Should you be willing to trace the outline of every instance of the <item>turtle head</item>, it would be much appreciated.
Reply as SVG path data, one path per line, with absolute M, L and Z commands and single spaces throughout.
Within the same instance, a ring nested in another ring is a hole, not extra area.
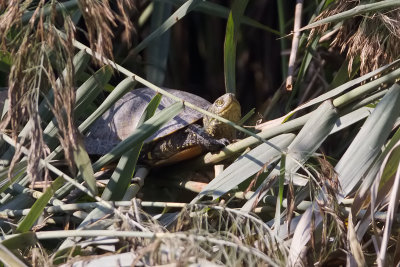
M 233 122 L 238 123 L 241 117 L 241 108 L 239 103 L 233 94 L 227 93 L 220 97 L 209 107 L 208 111 L 220 116 Z M 229 125 L 207 116 L 204 116 L 203 121 L 204 128 L 207 133 L 217 139 L 226 138 L 229 140 L 233 140 L 236 136 L 236 130 Z

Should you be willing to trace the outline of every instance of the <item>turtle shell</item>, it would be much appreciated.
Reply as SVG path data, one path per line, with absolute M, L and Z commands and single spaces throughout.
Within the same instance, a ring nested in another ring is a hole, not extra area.
M 149 88 L 139 88 L 127 93 L 120 99 L 107 111 L 100 118 L 96 120 L 90 128 L 85 141 L 85 145 L 88 153 L 94 155 L 102 155 L 107 153 L 119 143 L 133 133 L 137 126 L 138 122 L 150 100 L 157 94 Z M 181 113 L 176 116 L 146 140 L 145 143 L 148 143 L 159 138 L 169 135 L 197 121 L 203 117 L 201 113 L 192 109 L 185 107 Z M 210 102 L 196 95 L 187 92 L 171 89 L 165 89 L 172 94 L 201 108 L 208 109 L 211 104 Z M 163 96 L 157 109 L 156 113 L 176 102 L 168 97 Z

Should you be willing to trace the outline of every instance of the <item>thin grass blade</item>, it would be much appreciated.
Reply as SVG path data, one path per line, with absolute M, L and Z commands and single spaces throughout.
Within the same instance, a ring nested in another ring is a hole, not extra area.
M 136 55 L 144 49 L 149 46 L 150 42 L 159 37 L 167 31 L 180 20 L 186 15 L 190 12 L 201 2 L 203 1 L 200 0 L 188 0 L 173 13 L 163 24 L 150 34 L 140 43 L 132 50 L 132 54 Z
M 342 12 L 320 20 L 310 24 L 300 29 L 300 30 L 304 30 L 316 27 L 325 24 L 335 22 L 341 22 L 349 18 L 353 18 L 355 16 L 366 14 L 370 12 L 374 12 L 375 11 L 380 12 L 384 10 L 393 9 L 400 6 L 400 2 L 397 0 L 383 0 L 385 1 L 380 1 L 376 3 L 366 4 L 362 4 L 349 10 Z
M 122 156 L 116 168 L 111 177 L 109 182 L 102 195 L 102 199 L 107 200 L 115 200 L 113 201 L 121 200 L 124 196 L 127 189 L 131 181 L 132 176 L 135 170 L 136 165 L 141 149 L 143 142 L 136 145 L 130 150 L 124 154 Z M 139 127 L 147 120 L 153 116 L 161 100 L 162 94 L 157 94 L 149 103 L 142 115 L 139 121 L 137 126 Z
M 93 169 L 96 171 L 100 170 L 100 168 L 114 160 L 119 157 L 126 152 L 131 148 L 138 145 L 149 137 L 155 132 L 159 129 L 167 122 L 177 115 L 184 108 L 183 102 L 176 102 L 176 103 L 166 108 L 161 111 L 144 123 L 133 132 L 128 138 L 124 140 L 120 143 L 111 151 L 102 157 L 97 161 L 93 165 Z
M 85 181 L 88 189 L 90 190 L 93 195 L 97 195 L 98 194 L 98 190 L 96 184 L 96 179 L 94 175 L 94 172 L 92 168 L 91 161 L 88 154 L 85 149 L 84 142 L 79 138 L 77 143 L 77 149 L 74 149 L 73 154 L 75 163 L 78 168 L 79 172 L 77 177 L 78 181 Z
M 379 102 L 374 111 L 369 117 L 341 159 L 335 167 L 335 170 L 339 177 L 339 181 L 341 185 L 343 196 L 345 196 L 351 192 L 364 176 L 366 171 L 370 168 L 377 155 L 381 152 L 380 150 L 390 133 L 393 125 L 400 113 L 400 86 L 395 83 L 384 98 Z
M 195 7 L 194 11 L 196 11 L 204 13 L 210 15 L 227 19 L 229 15 L 230 10 L 226 7 L 219 4 L 208 1 L 202 1 L 199 5 Z M 242 19 L 241 23 L 256 28 L 272 33 L 278 36 L 282 36 L 280 32 L 261 23 L 246 16 L 243 16 Z M 185 1 L 186 0 L 155 0 L 157 1 L 170 3 L 176 6 L 178 6 L 182 5 Z
M 171 32 L 169 31 L 157 38 L 149 44 L 147 52 L 147 59 L 148 63 L 146 67 L 146 79 L 156 85 L 161 86 L 164 82 L 167 65 L 167 61 L 170 49 L 170 40 Z M 155 30 L 171 15 L 172 5 L 168 3 L 158 2 L 154 2 L 154 7 L 151 19 L 151 31 Z
M 302 168 L 303 164 L 313 155 L 330 133 L 338 118 L 337 112 L 330 101 L 326 101 L 317 108 L 312 114 L 299 133 L 288 148 L 285 167 L 286 172 L 285 176 L 287 181 L 294 175 L 299 168 Z M 245 211 L 249 211 L 256 205 L 258 200 L 262 198 L 266 194 L 265 187 L 267 183 L 271 185 L 271 181 L 280 175 L 280 166 L 277 166 L 266 179 L 257 189 L 251 197 L 241 209 Z
M 353 203 L 352 208 L 353 217 L 358 215 L 365 200 L 369 196 L 369 192 L 372 184 L 376 178 L 376 176 L 380 170 L 382 165 L 386 166 L 383 171 L 380 183 L 382 185 L 386 183 L 396 172 L 397 168 L 397 164 L 395 160 L 400 157 L 399 150 L 392 151 L 396 143 L 400 141 L 400 129 L 398 129 L 384 149 L 368 172 L 367 176 L 363 180 L 362 184 L 358 189 L 355 195 Z M 384 164 L 385 160 L 389 154 L 389 152 L 393 156 L 389 158 L 388 162 Z
M 390 132 L 394 123 L 398 116 L 400 111 L 398 108 L 400 104 L 400 86 L 395 83 L 391 88 L 386 96 L 380 102 L 376 107 L 374 111 L 367 120 L 341 159 L 335 167 L 335 170 L 338 175 L 342 193 L 336 197 L 340 201 L 355 188 L 353 187 L 360 182 L 378 154 Z M 293 265 L 300 259 L 301 252 L 305 247 L 310 238 L 310 228 L 311 218 L 314 217 L 314 224 L 316 228 L 321 222 L 322 218 L 319 212 L 319 208 L 315 201 L 312 206 L 303 214 L 293 236 L 290 251 L 290 260 Z
M 50 121 L 53 115 L 49 106 L 50 103 L 53 103 L 54 99 L 53 91 L 51 89 L 47 95 L 46 95 L 44 100 L 40 103 L 39 108 L 39 114 L 42 122 L 46 122 Z M 86 51 L 82 50 L 76 54 L 73 59 L 73 63 L 74 67 L 75 75 L 80 72 L 83 72 L 87 67 L 87 65 L 90 59 L 90 55 L 86 53 Z M 31 129 L 31 124 L 26 124 L 19 134 L 19 138 L 24 138 L 29 139 L 28 135 Z M 14 153 L 14 148 L 9 148 L 2 156 L 3 159 L 11 159 Z M 67 75 L 67 70 L 66 69 L 61 73 L 64 79 Z M 60 83 L 61 78 L 57 79 L 57 83 Z
M 236 48 L 238 35 L 240 28 L 240 23 L 245 9 L 248 3 L 248 0 L 235 0 L 233 3 L 231 12 L 229 14 L 226 30 L 224 46 L 224 67 L 225 87 L 227 93 L 236 93 L 236 77 L 235 73 L 236 65 Z
M 397 164 L 397 170 L 393 185 L 392 187 L 392 191 L 390 195 L 389 203 L 383 236 L 380 249 L 378 266 L 385 266 L 386 258 L 386 253 L 388 249 L 388 244 L 392 228 L 393 223 L 395 219 L 397 209 L 399 204 L 400 192 L 400 158 L 398 157 L 396 158 Z M 400 153 L 400 143 L 398 143 L 392 152 L 397 152 L 398 156 Z
M 85 110 L 93 101 L 99 94 L 103 89 L 110 79 L 112 74 L 112 70 L 109 66 L 105 66 L 99 70 L 84 83 L 80 86 L 76 92 L 76 104 L 74 108 L 74 113 L 78 118 L 82 116 Z M 58 143 L 56 138 L 58 133 L 57 123 L 54 117 L 47 126 L 44 131 L 44 139 L 49 147 L 53 149 Z
M 91 124 L 105 112 L 120 98 L 126 93 L 131 90 L 133 89 L 136 84 L 136 83 L 132 78 L 128 77 L 118 84 L 114 89 L 102 103 L 78 128 L 81 132 L 85 132 Z
M 5 245 L 0 244 L 0 261 L 7 264 L 7 266 L 23 267 L 27 267 L 27 265 L 26 265 L 8 249 L 4 246 Z
M 281 154 L 279 151 L 264 143 L 244 155 L 240 157 L 220 174 L 211 181 L 199 194 L 192 202 L 193 203 L 205 195 L 211 195 L 215 199 L 221 196 L 231 190 L 244 181 L 268 165 L 280 158 Z M 294 134 L 284 134 L 271 139 L 268 141 L 284 151 L 294 138 Z
M 53 183 L 51 183 L 42 196 L 38 199 L 36 201 L 32 206 L 28 214 L 21 222 L 18 226 L 16 230 L 16 231 L 21 233 L 29 231 L 41 214 L 51 198 L 54 194 L 56 190 L 62 186 L 64 182 L 64 180 L 62 177 L 58 177 Z
M 13 173 L 11 175 L 11 179 L 9 179 L 8 175 L 9 167 L 6 167 L 0 170 L 0 193 L 2 193 L 13 183 L 19 180 L 19 178 L 25 174 L 26 174 L 27 162 L 26 158 L 17 163 L 16 164 L 13 169 Z

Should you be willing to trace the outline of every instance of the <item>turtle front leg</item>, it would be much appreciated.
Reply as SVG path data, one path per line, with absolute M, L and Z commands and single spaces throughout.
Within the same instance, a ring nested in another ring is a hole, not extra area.
M 203 130 L 202 126 L 196 125 L 190 125 L 179 132 L 169 135 L 154 142 L 154 144 L 149 144 L 144 150 L 144 161 L 152 165 L 167 165 L 171 164 L 195 157 L 205 152 L 211 151 L 212 152 L 219 150 L 230 142 L 225 138 L 216 140 Z

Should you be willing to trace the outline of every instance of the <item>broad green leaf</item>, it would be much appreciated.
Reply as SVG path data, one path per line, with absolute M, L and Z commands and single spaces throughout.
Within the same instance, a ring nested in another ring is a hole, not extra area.
M 365 177 L 366 173 L 371 167 L 376 157 L 380 153 L 383 145 L 390 133 L 393 125 L 400 113 L 400 85 L 394 84 L 390 89 L 386 96 L 382 99 L 373 112 L 366 121 L 361 129 L 345 153 L 335 167 L 340 184 L 341 193 L 337 195 L 338 201 L 342 201 L 347 195 L 353 191 L 355 186 Z M 310 239 L 310 226 L 312 216 L 314 220 L 314 228 L 318 227 L 322 219 L 317 203 L 314 201 L 312 206 L 308 208 L 302 216 L 293 236 L 290 252 L 290 260 L 293 265 Z M 321 195 L 325 194 L 322 191 Z
M 231 93 L 236 93 L 236 77 L 235 73 L 236 65 L 236 48 L 240 24 L 243 14 L 249 0 L 235 0 L 232 5 L 232 9 L 229 15 L 226 30 L 224 46 L 224 70 L 225 84 L 226 92 Z
M 323 141 L 327 138 L 337 120 L 338 116 L 337 112 L 330 101 L 326 101 L 319 106 L 316 110 L 312 112 L 306 123 L 293 141 L 288 147 L 285 166 L 286 174 L 286 180 L 289 180 L 291 177 L 309 159 L 321 145 Z M 270 184 L 272 180 L 279 176 L 280 172 L 280 166 L 277 166 L 257 189 L 241 210 L 250 211 L 257 201 L 263 197 L 266 193 L 265 184 L 269 183 Z
M 394 149 L 390 152 L 390 156 L 385 166 L 380 183 L 380 188 L 393 176 L 394 176 L 397 170 L 398 170 L 400 158 L 400 148 L 398 144 L 397 143 L 397 147 L 393 148 Z M 391 141 L 395 141 L 400 142 L 399 138 L 396 141 L 394 136 Z M 397 133 L 397 139 L 399 135 Z M 400 129 L 397 131 L 400 132 Z
M 91 161 L 85 148 L 84 143 L 80 138 L 78 138 L 77 143 L 77 149 L 73 151 L 74 159 L 75 163 L 78 168 L 79 172 L 78 175 L 78 181 L 84 180 L 87 184 L 87 188 L 90 190 L 92 194 L 96 196 L 98 192 L 96 184 L 96 179 L 92 168 Z
M 125 194 L 126 191 L 131 181 L 132 176 L 135 170 L 136 165 L 141 149 L 143 142 L 141 142 L 130 150 L 123 154 L 104 191 L 101 197 L 105 200 L 121 200 Z M 153 116 L 160 102 L 162 95 L 158 93 L 149 103 L 142 115 L 138 123 L 137 127 L 139 127 L 147 120 Z
M 61 187 L 64 182 L 64 180 L 62 177 L 58 177 L 57 179 L 53 181 L 40 198 L 36 200 L 36 201 L 31 208 L 28 214 L 21 222 L 18 226 L 16 230 L 17 232 L 21 232 L 21 233 L 29 231 L 36 221 L 40 216 L 51 198 L 54 194 L 57 189 Z
M 376 157 L 381 151 L 383 145 L 390 133 L 395 120 L 398 118 L 400 111 L 400 85 L 394 84 L 385 97 L 381 100 L 367 120 L 343 156 L 335 167 L 335 171 L 338 173 L 339 179 L 344 196 L 350 193 L 361 180 L 364 177 L 365 173 L 370 167 Z
M 146 55 L 147 55 L 146 76 L 147 80 L 153 83 L 153 84 L 161 86 L 164 82 L 167 65 L 167 61 L 169 53 L 170 41 L 171 32 L 169 31 L 157 38 L 149 44 L 148 49 Z M 158 27 L 171 15 L 172 5 L 168 3 L 158 2 L 154 2 L 154 7 L 151 19 L 151 31 L 153 31 Z
M 201 2 L 203 1 L 199 0 L 188 0 L 183 4 L 160 26 L 154 31 L 150 34 L 140 43 L 132 50 L 132 54 L 136 55 L 149 45 L 150 42 L 159 37 L 167 31 L 187 14 L 191 11 Z
M 193 203 L 205 195 L 211 195 L 214 199 L 221 196 L 237 186 L 247 179 L 261 170 L 267 165 L 271 164 L 275 161 L 280 158 L 281 154 L 279 151 L 269 145 L 263 143 L 247 153 L 241 156 L 208 184 L 191 203 Z M 282 150 L 286 150 L 287 146 L 291 143 L 294 138 L 294 134 L 283 134 L 269 140 L 269 142 L 282 149 Z
M 368 172 L 367 176 L 363 180 L 355 195 L 353 204 L 352 209 L 353 216 L 356 216 L 360 211 L 365 199 L 369 196 L 369 193 L 371 186 L 380 170 L 385 158 L 390 154 L 396 143 L 400 141 L 400 129 L 398 129 L 377 159 L 374 164 Z M 391 155 L 388 161 L 385 165 L 382 175 L 380 183 L 380 188 L 394 175 L 397 169 L 398 160 L 400 156 L 399 154 L 399 149 L 396 149 Z
M 373 112 L 373 108 L 363 107 L 352 112 L 347 114 L 340 117 L 337 122 L 334 126 L 330 134 L 333 134 L 340 131 L 357 122 L 366 118 Z
M 370 199 L 371 194 L 370 193 L 371 188 L 376 180 L 378 175 L 381 176 L 379 182 L 378 193 L 383 193 L 386 189 L 386 184 L 394 181 L 392 179 L 397 170 L 399 158 L 400 156 L 398 147 L 394 148 L 396 144 L 400 141 L 400 128 L 393 136 L 382 152 L 369 170 L 361 185 L 359 186 L 354 198 L 353 204 L 351 208 L 351 211 L 354 217 L 361 212 L 361 208 L 365 203 L 366 199 Z M 370 213 L 365 213 L 360 221 L 359 226 L 357 230 L 357 238 L 361 240 L 369 228 L 371 219 Z M 383 172 L 380 174 L 378 173 Z
M 4 246 L 5 245 L 0 244 L 0 260 L 1 262 L 6 264 L 6 266 L 21 267 L 28 267 L 24 263 L 9 250 Z
M 11 250 L 18 249 L 23 249 L 32 246 L 36 245 L 37 241 L 38 241 L 34 232 L 24 232 L 26 233 L 21 233 L 17 234 L 10 238 L 8 238 L 2 241 L 1 244 Z

